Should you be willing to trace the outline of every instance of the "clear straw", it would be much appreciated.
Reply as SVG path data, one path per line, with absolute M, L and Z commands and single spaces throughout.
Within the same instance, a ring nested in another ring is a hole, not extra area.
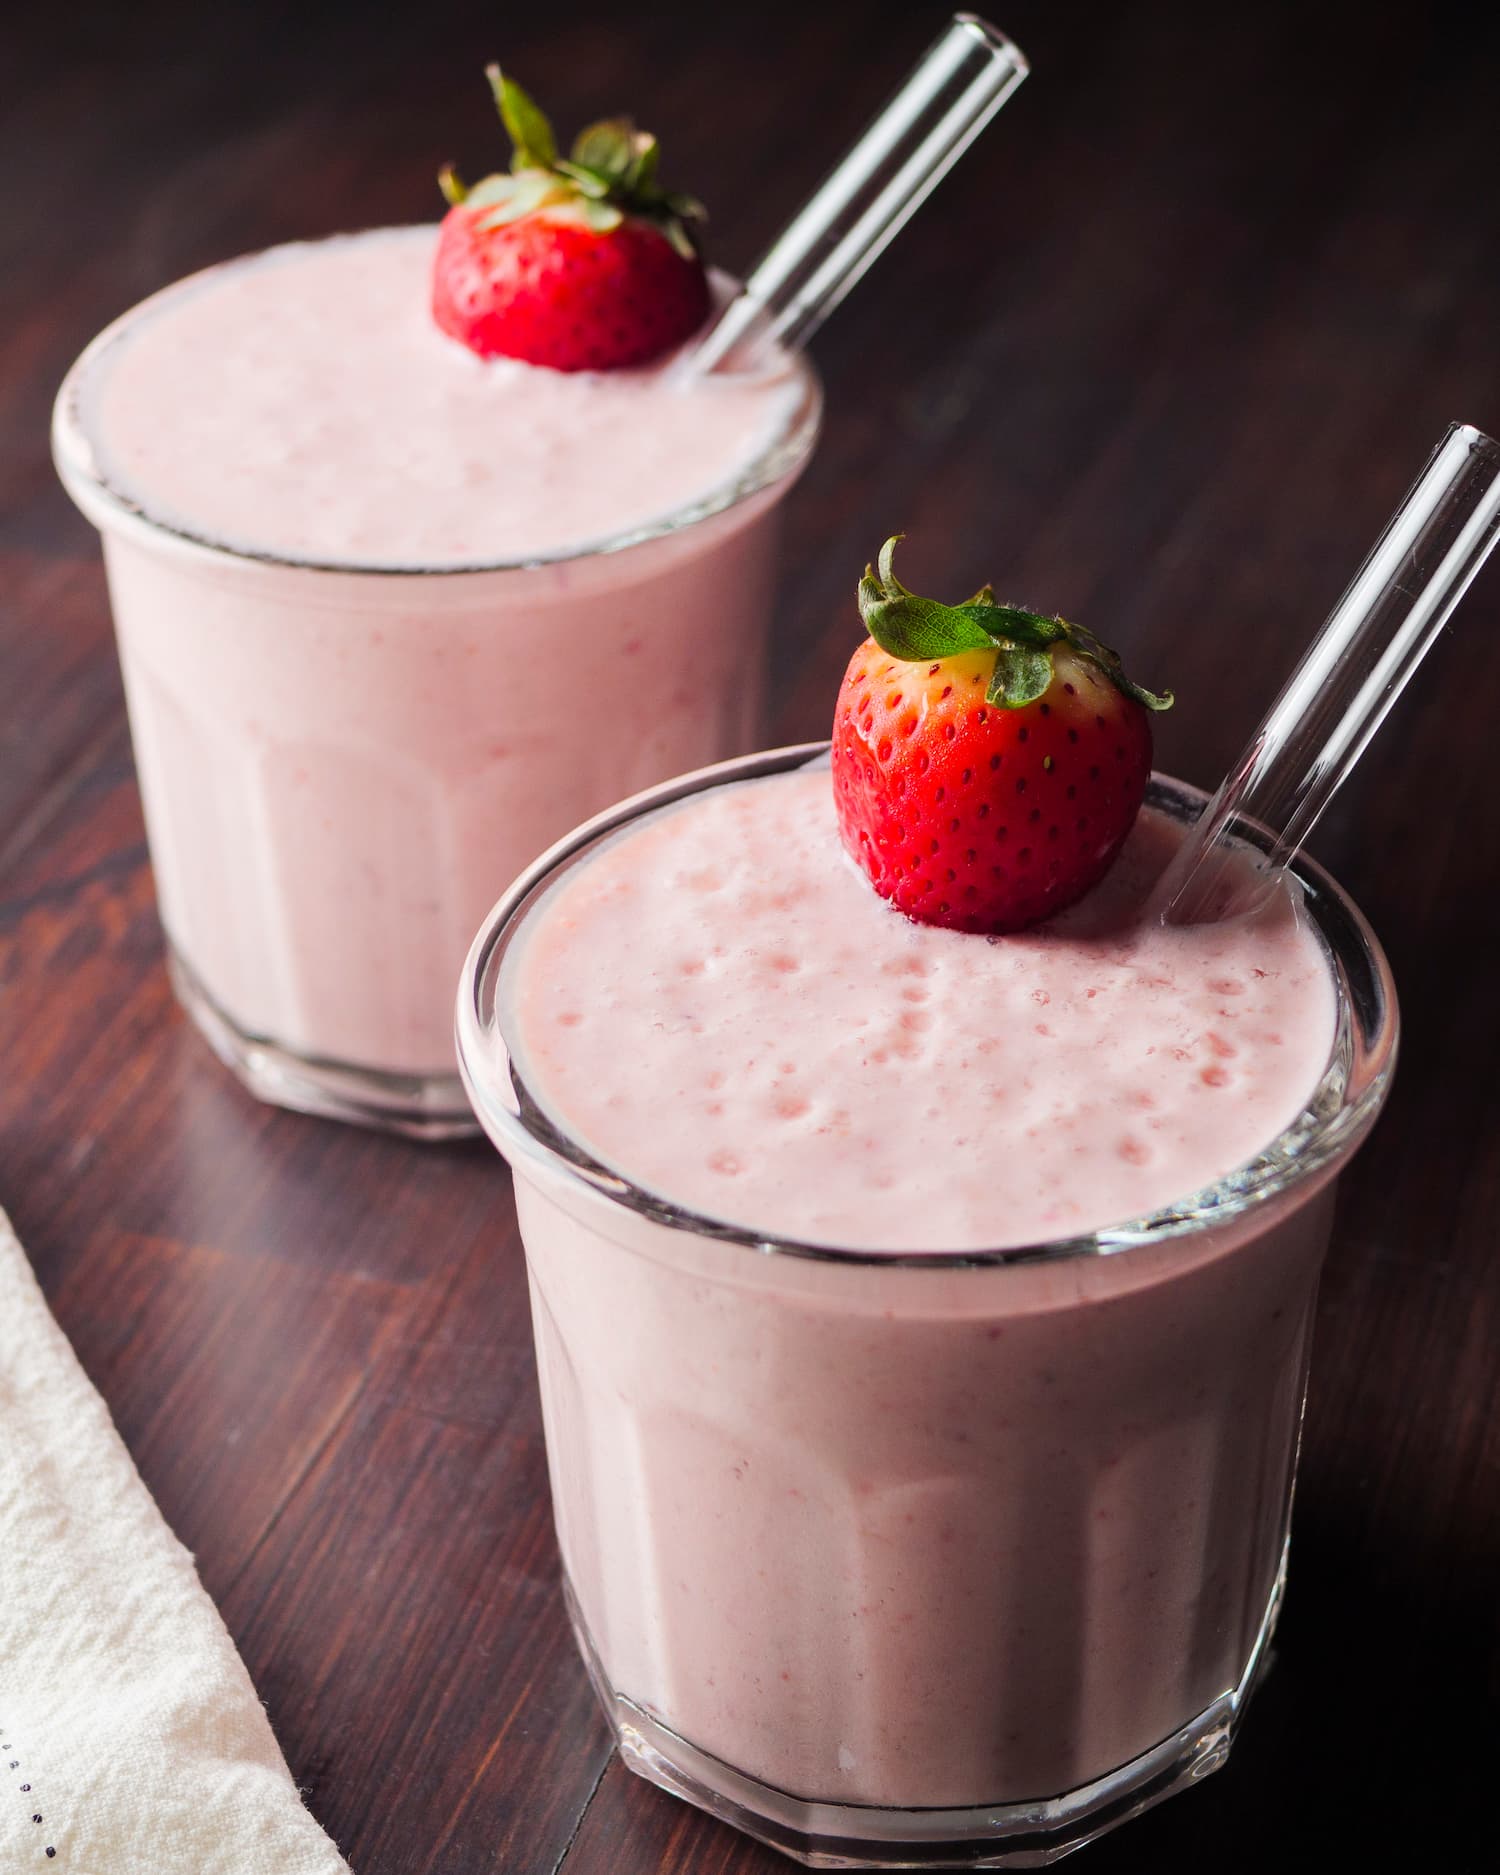
M 1281 871 L 1295 857 L 1333 795 L 1357 762 L 1490 553 L 1500 532 L 1500 446 L 1472 426 L 1452 425 L 1172 863 L 1157 890 L 1156 903 L 1168 923 L 1201 923 L 1255 908 L 1274 888 Z M 1236 831 L 1247 823 L 1271 837 L 1269 847 L 1253 868 L 1231 860 Z
M 1023 81 L 1030 69 L 1023 54 L 1003 33 L 971 13 L 956 14 L 903 85 L 762 258 L 743 287 L 683 364 L 692 373 L 748 363 L 772 340 L 789 350 L 801 349 Z

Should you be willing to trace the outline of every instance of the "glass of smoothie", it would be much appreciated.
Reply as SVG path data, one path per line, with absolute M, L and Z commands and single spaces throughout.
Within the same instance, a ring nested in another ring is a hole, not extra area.
M 1266 825 L 1223 821 L 1195 790 L 1151 773 L 1151 714 L 1165 708 L 1085 626 L 977 595 L 949 607 L 901 585 L 890 540 L 858 586 L 864 636 L 840 685 L 831 743 L 731 761 L 646 792 L 552 847 L 494 908 L 458 984 L 459 1060 L 480 1119 L 515 1170 L 567 1604 L 624 1757 L 637 1771 L 814 1866 L 1036 1866 L 1070 1850 L 1224 1762 L 1278 1617 L 1314 1304 L 1338 1175 L 1381 1111 L 1395 1062 L 1397 1014 L 1386 960 L 1349 898 Z M 1176 885 L 1208 839 L 1223 915 L 1183 920 Z M 1454 510 L 1418 629 L 1479 534 Z M 1396 608 L 1363 605 L 1365 650 L 1402 634 Z M 1355 714 L 1389 706 L 1354 657 Z
M 109 327 L 80 357 L 56 401 L 53 453 L 65 487 L 101 532 L 169 964 L 181 1000 L 222 1057 L 261 1097 L 430 1138 L 474 1129 L 453 1061 L 449 983 L 496 884 L 582 818 L 650 782 L 755 746 L 780 507 L 818 437 L 821 390 L 800 349 L 1027 76 L 1026 59 L 1003 32 L 959 13 L 739 288 L 704 269 L 695 234 L 702 207 L 659 182 L 657 141 L 625 118 L 589 126 L 562 157 L 546 117 L 498 66 L 487 72 L 514 151 L 510 172 L 467 187 L 445 169 L 442 228 L 389 229 L 280 248 L 215 267 L 150 298 Z
M 429 311 L 437 229 L 417 226 L 288 246 L 209 269 L 148 299 L 102 333 L 69 373 L 55 408 L 54 455 L 66 489 L 101 533 L 161 915 L 178 996 L 218 1051 L 257 1094 L 283 1104 L 431 1136 L 473 1128 L 452 1059 L 451 979 L 496 885 L 584 816 L 665 775 L 754 745 L 781 504 L 816 442 L 821 397 L 813 369 L 782 354 L 755 373 L 681 375 L 665 364 L 571 372 L 472 352 L 439 329 Z
M 1354 904 L 1300 849 L 1500 539 L 1500 446 L 1471 425 L 1452 425 L 1212 798 L 1151 772 L 1151 715 L 1173 701 L 1141 688 L 1090 630 L 978 594 L 954 607 L 911 593 L 894 574 L 892 539 L 858 585 L 866 630 L 841 683 L 831 742 L 740 759 L 653 789 L 577 830 L 519 878 L 478 934 L 458 989 L 459 1062 L 487 1132 L 511 1163 L 530 1276 L 542 1402 L 567 1600 L 584 1657 L 629 1766 L 814 1867 L 1039 1866 L 1222 1765 L 1267 1652 L 1282 1593 L 1314 1301 L 1339 1175 L 1381 1111 L 1394 1070 L 1398 1018 L 1388 963 Z
M 1051 1860 L 1222 1764 L 1277 1619 L 1315 1293 L 1339 1173 L 1383 1104 L 1396 1051 L 1396 1008 L 1386 960 L 1355 907 L 1322 871 L 1303 863 L 1251 917 L 1177 928 L 1145 915 L 1154 886 L 1204 802 L 1196 790 L 1156 777 L 1117 861 L 1092 892 L 1039 927 L 994 939 L 898 917 L 841 849 L 826 753 L 813 746 L 741 759 L 658 788 L 585 826 L 533 865 L 498 905 L 473 946 L 458 997 L 460 1060 L 478 1114 L 512 1168 L 530 1275 L 544 1418 L 568 1604 L 585 1658 L 628 1764 L 643 1775 L 813 1866 L 982 1866 Z

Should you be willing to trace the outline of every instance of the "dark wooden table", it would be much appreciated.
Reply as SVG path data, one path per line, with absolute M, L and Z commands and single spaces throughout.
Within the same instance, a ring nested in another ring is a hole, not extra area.
M 943 17 L 938 6 L 570 7 L 564 18 L 476 4 L 70 9 L 33 0 L 0 26 L 0 1189 L 61 1321 L 236 1637 L 309 1803 L 363 1875 L 773 1869 L 777 1859 L 629 1777 L 613 1757 L 564 1625 L 510 1185 L 487 1146 L 429 1150 L 256 1106 L 210 1057 L 169 997 L 96 543 L 51 479 L 45 442 L 50 394 L 84 340 L 141 294 L 200 264 L 278 239 L 436 214 L 432 170 L 449 155 L 476 171 L 500 152 L 478 68 L 500 51 L 569 124 L 626 105 L 665 135 L 672 175 L 711 203 L 719 259 L 743 267 L 881 99 Z M 1492 123 L 1500 13 L 1439 8 L 1016 4 L 1003 17 L 1035 62 L 1033 81 L 816 344 L 831 400 L 822 452 L 792 502 L 775 676 L 777 741 L 822 734 L 849 648 L 855 573 L 885 533 L 905 526 L 908 580 L 958 593 L 993 575 L 1007 592 L 1084 618 L 1181 700 L 1159 731 L 1161 765 L 1203 783 L 1218 776 L 1448 419 L 1500 427 L 1500 274 Z M 1320 1313 L 1288 1606 L 1273 1672 L 1229 1770 L 1087 1854 L 1093 1870 L 1263 1870 L 1305 1844 L 1330 1868 L 1484 1870 L 1500 1689 L 1500 1328 L 1497 930 L 1500 572 L 1492 570 L 1314 842 L 1389 945 L 1406 1007 L 1404 1065 L 1387 1117 L 1345 1184 Z

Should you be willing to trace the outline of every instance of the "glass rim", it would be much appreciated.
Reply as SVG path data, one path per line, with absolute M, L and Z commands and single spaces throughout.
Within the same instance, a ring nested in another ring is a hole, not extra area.
M 1389 1091 L 1399 1039 L 1399 1011 L 1388 959 L 1360 910 L 1331 876 L 1304 854 L 1290 869 L 1331 967 L 1337 1003 L 1335 1034 L 1328 1063 L 1300 1112 L 1273 1141 L 1209 1185 L 1144 1215 L 1070 1236 L 986 1250 L 885 1251 L 769 1234 L 674 1203 L 598 1159 L 551 1118 L 524 1086 L 500 1024 L 496 995 L 501 960 L 535 902 L 567 867 L 600 842 L 656 810 L 720 785 L 793 770 L 828 758 L 829 742 L 821 741 L 754 753 L 692 772 L 644 791 L 585 822 L 545 852 L 514 880 L 482 925 L 467 956 L 458 986 L 455 1039 L 461 1078 L 482 1126 L 515 1171 L 529 1165 L 563 1178 L 569 1189 L 672 1230 L 733 1244 L 757 1254 L 867 1267 L 943 1270 L 998 1267 L 1117 1255 L 1226 1224 L 1295 1189 L 1336 1172 L 1372 1127 Z M 1146 802 L 1184 819 L 1208 803 L 1203 789 L 1153 773 Z M 1236 830 L 1247 844 L 1267 849 L 1271 836 L 1248 822 Z M 1351 965 L 1361 971 L 1361 984 L 1351 983 Z
M 337 233 L 272 246 L 210 264 L 160 288 L 118 315 L 85 346 L 68 370 L 54 400 L 51 424 L 52 462 L 67 493 L 95 527 L 143 532 L 189 551 L 232 562 L 355 578 L 429 579 L 533 571 L 616 553 L 663 539 L 727 512 L 802 470 L 820 434 L 824 398 L 820 374 L 805 353 L 789 353 L 790 375 L 800 383 L 800 396 L 767 445 L 732 476 L 703 495 L 664 514 L 579 545 L 526 556 L 432 564 L 321 559 L 235 544 L 153 512 L 105 474 L 83 413 L 83 393 L 104 354 L 125 339 L 143 313 L 179 295 L 194 291 L 217 274 L 300 249 L 388 234 L 414 234 L 438 224 L 415 223 Z

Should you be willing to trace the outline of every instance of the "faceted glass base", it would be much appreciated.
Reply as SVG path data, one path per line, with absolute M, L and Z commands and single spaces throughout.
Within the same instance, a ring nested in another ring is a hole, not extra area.
M 247 1034 L 217 1005 L 171 943 L 166 950 L 169 971 L 176 996 L 215 1052 L 254 1096 L 266 1102 L 298 1111 L 357 1124 L 426 1141 L 438 1141 L 475 1135 L 480 1130 L 457 1074 L 429 1075 L 398 1074 L 302 1055 L 268 1039 Z
M 1249 1662 L 1239 1683 L 1204 1712 L 1143 1755 L 1085 1786 L 1051 1798 L 957 1809 L 888 1808 L 807 1800 L 758 1782 L 678 1736 L 663 1721 L 610 1686 L 565 1575 L 564 1592 L 575 1635 L 625 1763 L 633 1772 L 809 1867 L 823 1869 L 971 1869 L 1045 1867 L 1221 1767 L 1267 1655 L 1285 1584 L 1285 1552 L 1281 1567 Z

